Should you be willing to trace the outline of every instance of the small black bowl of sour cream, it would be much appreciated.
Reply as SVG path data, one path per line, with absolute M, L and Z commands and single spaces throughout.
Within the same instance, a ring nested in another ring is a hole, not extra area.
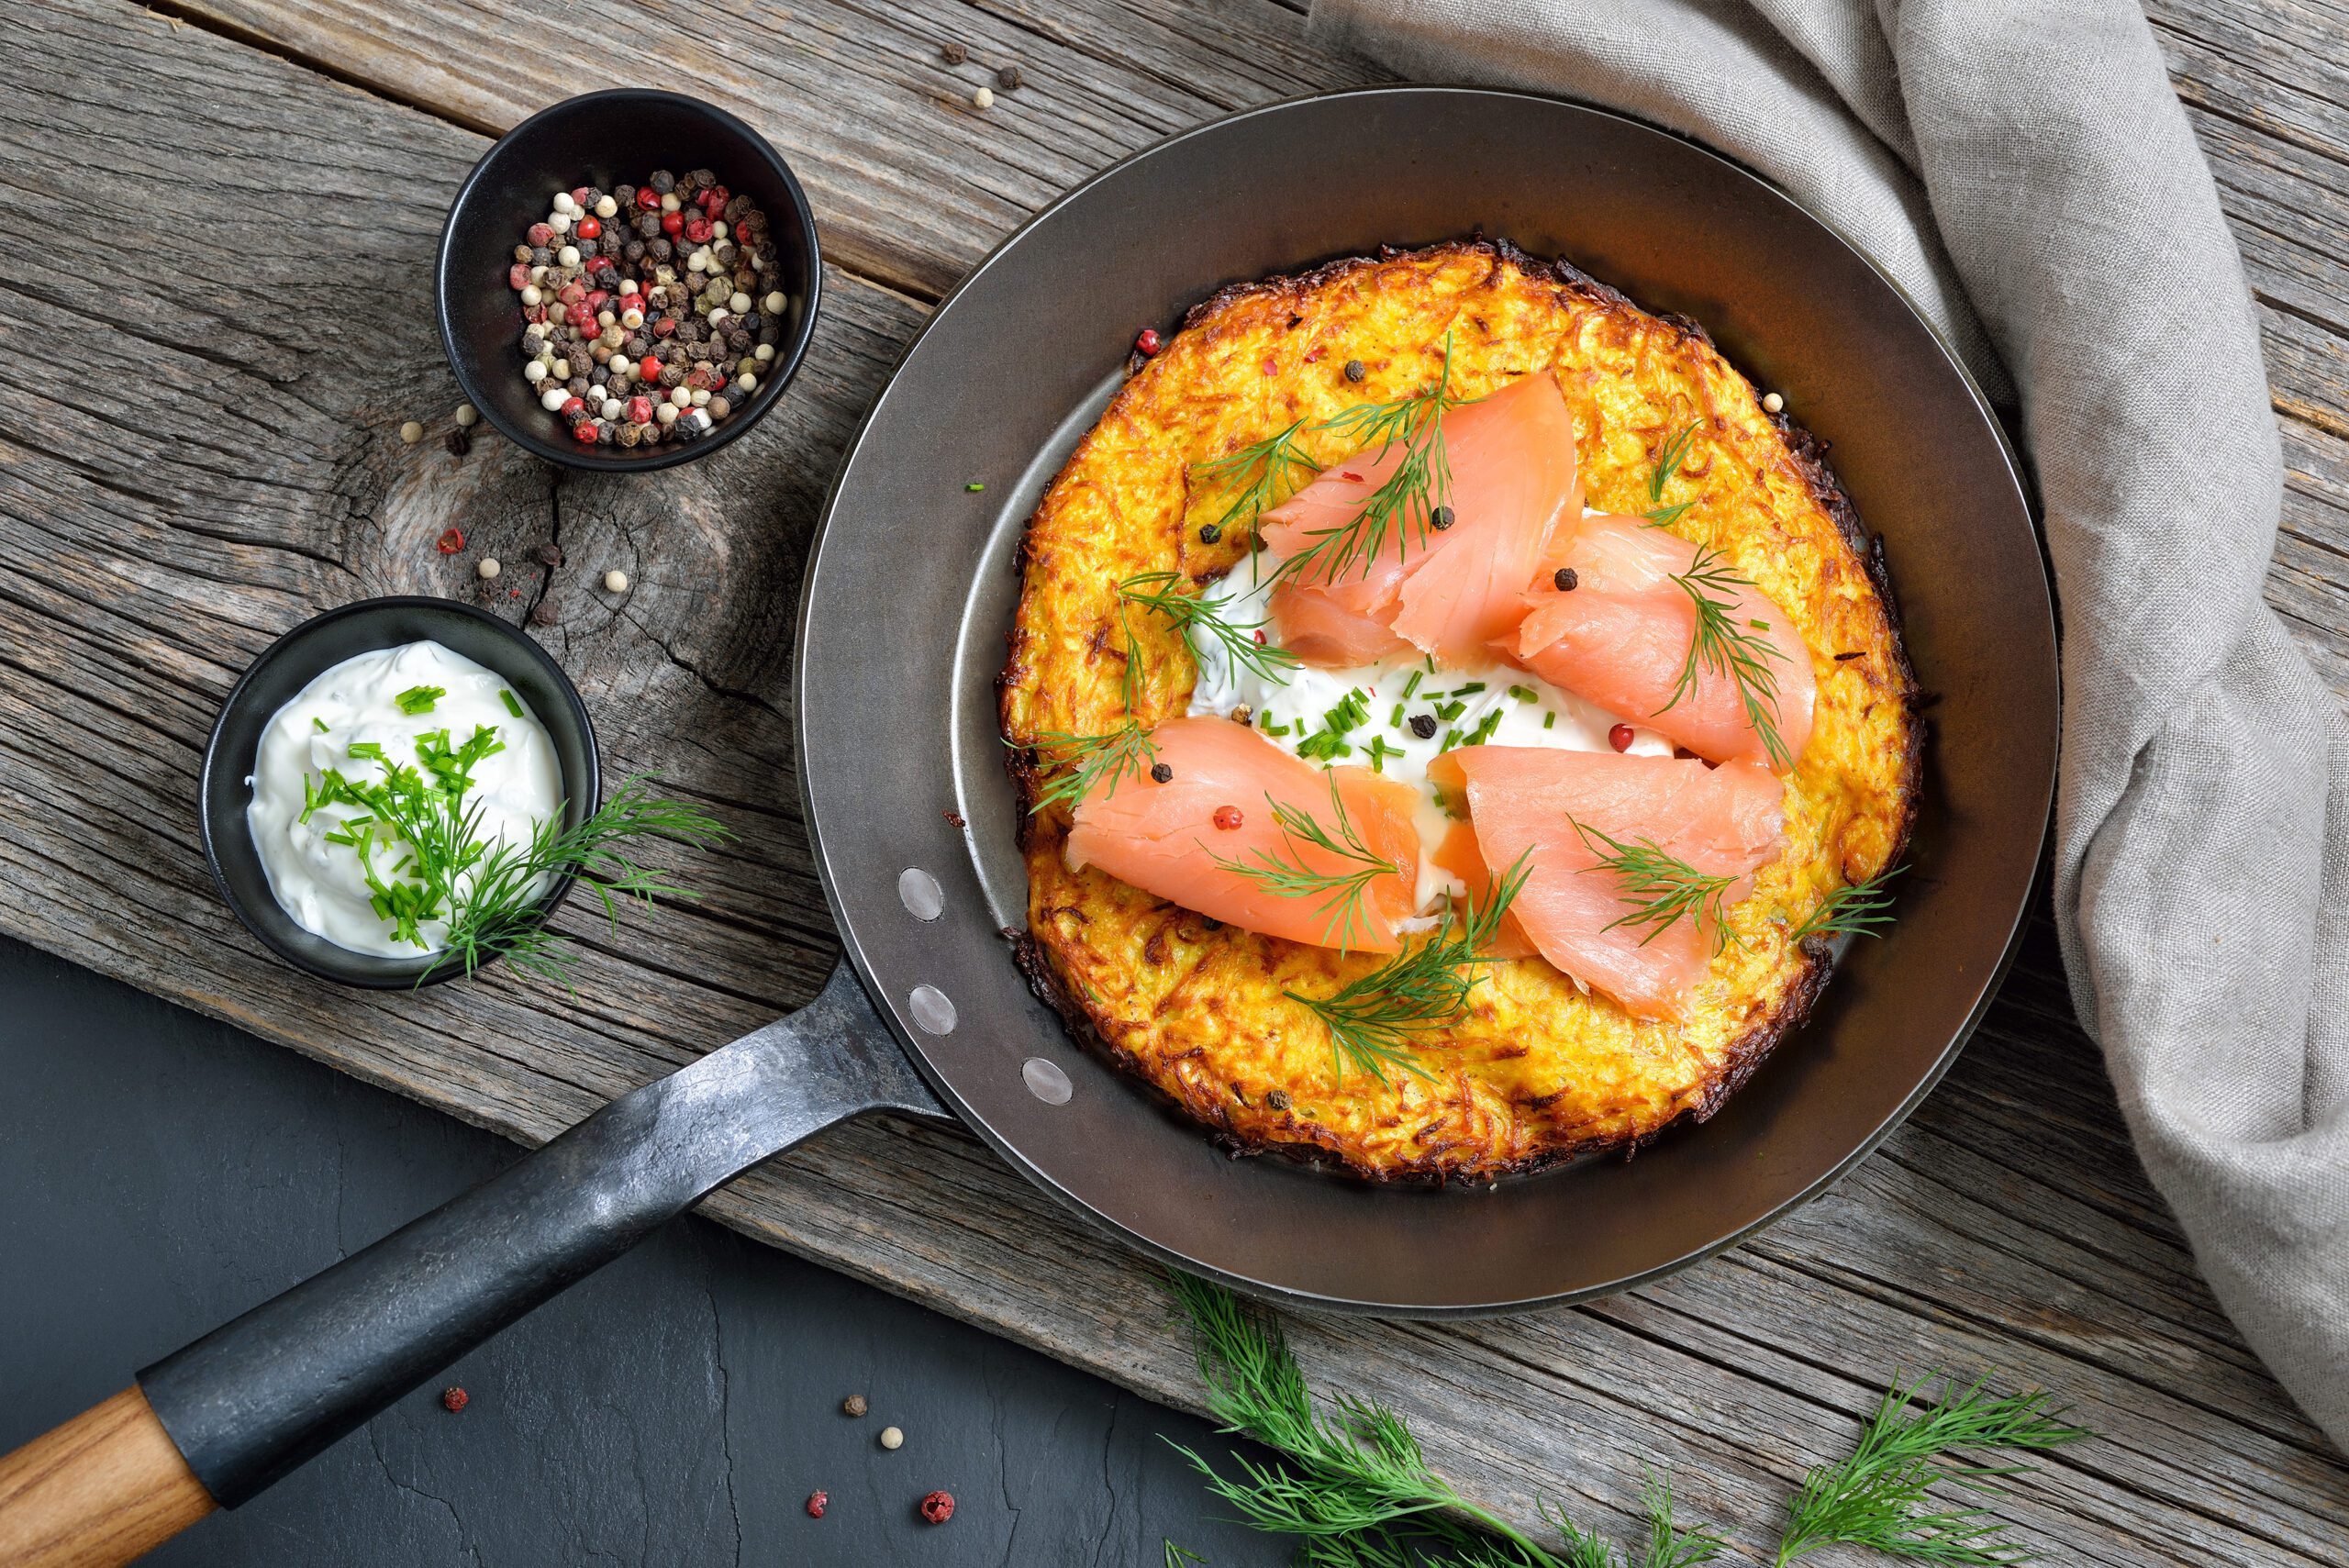
M 390 596 L 356 603 L 314 617 L 280 638 L 255 661 L 229 694 L 202 758 L 199 831 L 209 867 L 229 907 L 256 937 L 284 960 L 319 977 L 372 988 L 412 987 L 467 973 L 450 935 L 474 878 L 501 845 L 527 846 L 533 833 L 575 828 L 600 803 L 600 765 L 590 719 L 572 682 L 536 642 L 488 612 L 451 600 Z M 519 890 L 531 917 L 542 920 L 567 894 L 572 877 L 547 874 Z

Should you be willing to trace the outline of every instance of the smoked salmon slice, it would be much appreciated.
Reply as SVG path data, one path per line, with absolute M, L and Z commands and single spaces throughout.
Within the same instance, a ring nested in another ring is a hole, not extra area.
M 1783 830 L 1782 784 L 1769 770 L 1748 761 L 1711 767 L 1699 760 L 1482 745 L 1456 750 L 1437 760 L 1430 774 L 1450 791 L 1464 792 L 1479 851 L 1487 866 L 1513 866 L 1524 856 L 1528 875 L 1509 911 L 1532 943 L 1552 964 L 1642 1018 L 1680 1018 L 1689 991 L 1707 973 L 1721 936 L 1709 911 L 1700 908 L 1664 925 L 1626 922 L 1636 907 L 1622 874 L 1602 862 L 1607 842 L 1652 847 L 1706 877 L 1730 877 L 1718 900 L 1724 910 L 1751 891 L 1752 873 L 1777 856 Z
M 1150 732 L 1157 765 L 1171 771 L 1164 783 L 1149 773 L 1100 780 L 1076 805 L 1063 853 L 1072 871 L 1090 865 L 1159 897 L 1247 930 L 1313 945 L 1392 952 L 1402 945 L 1395 927 L 1414 913 L 1419 854 L 1415 789 L 1356 766 L 1323 771 L 1291 755 L 1247 726 L 1219 717 L 1166 719 Z M 1234 867 L 1273 863 L 1343 880 L 1370 872 L 1377 861 L 1393 869 L 1364 876 L 1358 902 L 1318 893 L 1284 895 Z M 1332 851 L 1286 831 L 1275 814 L 1276 805 L 1309 818 L 1334 840 L 1368 853 Z
M 1420 505 L 1408 504 L 1389 523 L 1375 552 L 1344 551 L 1329 544 L 1358 526 L 1373 498 L 1414 452 L 1410 440 L 1400 439 L 1333 463 L 1294 495 L 1264 514 L 1262 532 L 1271 549 L 1285 558 L 1323 546 L 1320 557 L 1285 578 L 1270 606 L 1288 647 L 1310 662 L 1366 662 L 1396 649 L 1376 649 L 1378 628 L 1443 662 L 1463 664 L 1486 659 L 1489 644 L 1511 632 L 1524 615 L 1522 594 L 1562 520 L 1579 512 L 1581 492 L 1572 420 L 1555 379 L 1544 371 L 1440 415 L 1450 523 L 1434 528 Z M 1431 484 L 1423 506 L 1439 504 Z
M 1639 518 L 1599 514 L 1562 527 L 1542 564 L 1522 620 L 1499 649 L 1535 673 L 1718 762 L 1739 759 L 1772 760 L 1769 745 L 1747 710 L 1750 694 L 1776 734 L 1787 766 L 1798 760 L 1811 732 L 1816 689 L 1809 651 L 1785 611 L 1713 555 L 1699 566 L 1699 546 Z M 1699 659 L 1692 690 L 1682 687 L 1698 627 L 1699 593 L 1719 606 L 1718 617 L 1760 676 L 1741 680 L 1733 670 Z M 1554 573 L 1571 566 L 1578 582 L 1570 592 L 1554 587 Z
M 1467 820 L 1452 822 L 1430 861 L 1465 886 L 1470 902 L 1480 910 L 1489 906 L 1495 878 L 1483 855 L 1473 827 Z M 1503 913 L 1492 939 L 1482 951 L 1482 956 L 1498 960 L 1520 959 L 1537 956 L 1538 951 L 1512 913 Z

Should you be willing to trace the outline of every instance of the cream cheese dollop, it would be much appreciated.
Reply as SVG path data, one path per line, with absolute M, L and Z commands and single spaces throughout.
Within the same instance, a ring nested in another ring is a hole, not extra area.
M 480 727 L 493 728 L 503 747 L 474 763 L 462 805 L 478 810 L 474 838 L 527 844 L 536 825 L 558 817 L 564 798 L 560 763 L 546 728 L 502 675 L 434 641 L 424 640 L 354 656 L 321 673 L 274 714 L 263 728 L 251 775 L 247 826 L 278 905 L 302 928 L 347 950 L 377 956 L 415 958 L 446 949 L 448 931 L 445 917 L 419 923 L 425 948 L 395 940 L 393 923 L 375 913 L 359 856 L 351 845 L 328 840 L 364 809 L 340 800 L 304 810 L 328 768 L 361 784 L 383 779 L 383 761 L 351 747 L 380 748 L 382 759 L 412 767 L 417 763 L 417 737 L 445 730 L 459 746 Z M 378 870 L 387 872 L 413 851 L 404 840 L 393 840 L 370 851 Z M 398 697 L 434 686 L 441 689 L 427 708 L 413 695 L 406 712 Z M 471 879 L 462 873 L 456 884 L 461 894 Z
M 1258 732 L 1293 754 L 1325 726 L 1325 717 L 1357 693 L 1365 717 L 1343 738 L 1348 751 L 1333 758 L 1308 756 L 1316 764 L 1367 765 L 1419 792 L 1416 825 L 1422 844 L 1417 895 L 1420 914 L 1431 914 L 1466 889 L 1434 863 L 1433 855 L 1454 820 L 1439 801 L 1427 772 L 1434 758 L 1455 746 L 1475 743 L 1588 751 L 1612 751 L 1609 733 L 1617 723 L 1632 723 L 1631 754 L 1671 756 L 1674 746 L 1663 736 L 1499 660 L 1434 669 L 1418 654 L 1341 670 L 1302 665 L 1278 672 L 1277 680 L 1234 662 L 1216 638 L 1195 638 L 1197 677 L 1187 710 L 1191 716 L 1232 717 L 1241 707 Z M 1279 628 L 1267 608 L 1279 556 L 1266 550 L 1199 590 L 1204 606 L 1235 626 L 1259 621 L 1269 645 L 1280 646 Z M 1420 715 L 1438 719 L 1432 736 L 1419 736 L 1409 722 Z

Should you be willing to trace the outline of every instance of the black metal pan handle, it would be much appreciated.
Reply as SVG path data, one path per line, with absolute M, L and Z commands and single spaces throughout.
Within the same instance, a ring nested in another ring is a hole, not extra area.
M 204 1492 L 223 1507 L 239 1506 L 497 1330 L 618 1256 L 732 1176 L 843 1118 L 877 1108 L 944 1117 L 843 962 L 811 1005 L 608 1105 L 504 1173 L 140 1372 L 137 1388 Z M 36 1540 L 69 1546 L 72 1531 L 24 1486 L 9 1486 L 14 1460 L 55 1439 L 56 1433 L 0 1462 L 0 1562 L 38 1562 Z M 52 1492 L 69 1479 L 49 1465 Z

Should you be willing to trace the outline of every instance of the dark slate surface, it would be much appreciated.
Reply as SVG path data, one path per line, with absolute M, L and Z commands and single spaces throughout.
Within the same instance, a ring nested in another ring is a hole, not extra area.
M 169 1565 L 661 1564 L 1157 1565 L 1167 1536 L 1223 1567 L 1285 1562 L 1286 1547 L 1229 1525 L 1163 1440 L 1212 1445 L 1207 1429 L 1065 1366 L 696 1219 L 678 1225 L 463 1361 L 448 1377 L 472 1395 L 462 1416 L 442 1410 L 436 1381 L 242 1510 L 209 1520 L 149 1560 Z M 0 940 L 0 1452 L 123 1386 L 137 1367 L 492 1173 L 518 1152 L 506 1142 L 17 943 Z M 930 1488 L 951 1490 L 959 1508 L 946 1527 L 923 1525 L 914 1507 Z M 851 1420 L 837 1407 L 849 1392 L 865 1393 L 872 1414 Z M 820 1485 L 832 1499 L 822 1521 L 804 1514 L 807 1494 Z M 880 1451 L 876 1434 L 892 1422 L 907 1434 L 901 1451 Z

